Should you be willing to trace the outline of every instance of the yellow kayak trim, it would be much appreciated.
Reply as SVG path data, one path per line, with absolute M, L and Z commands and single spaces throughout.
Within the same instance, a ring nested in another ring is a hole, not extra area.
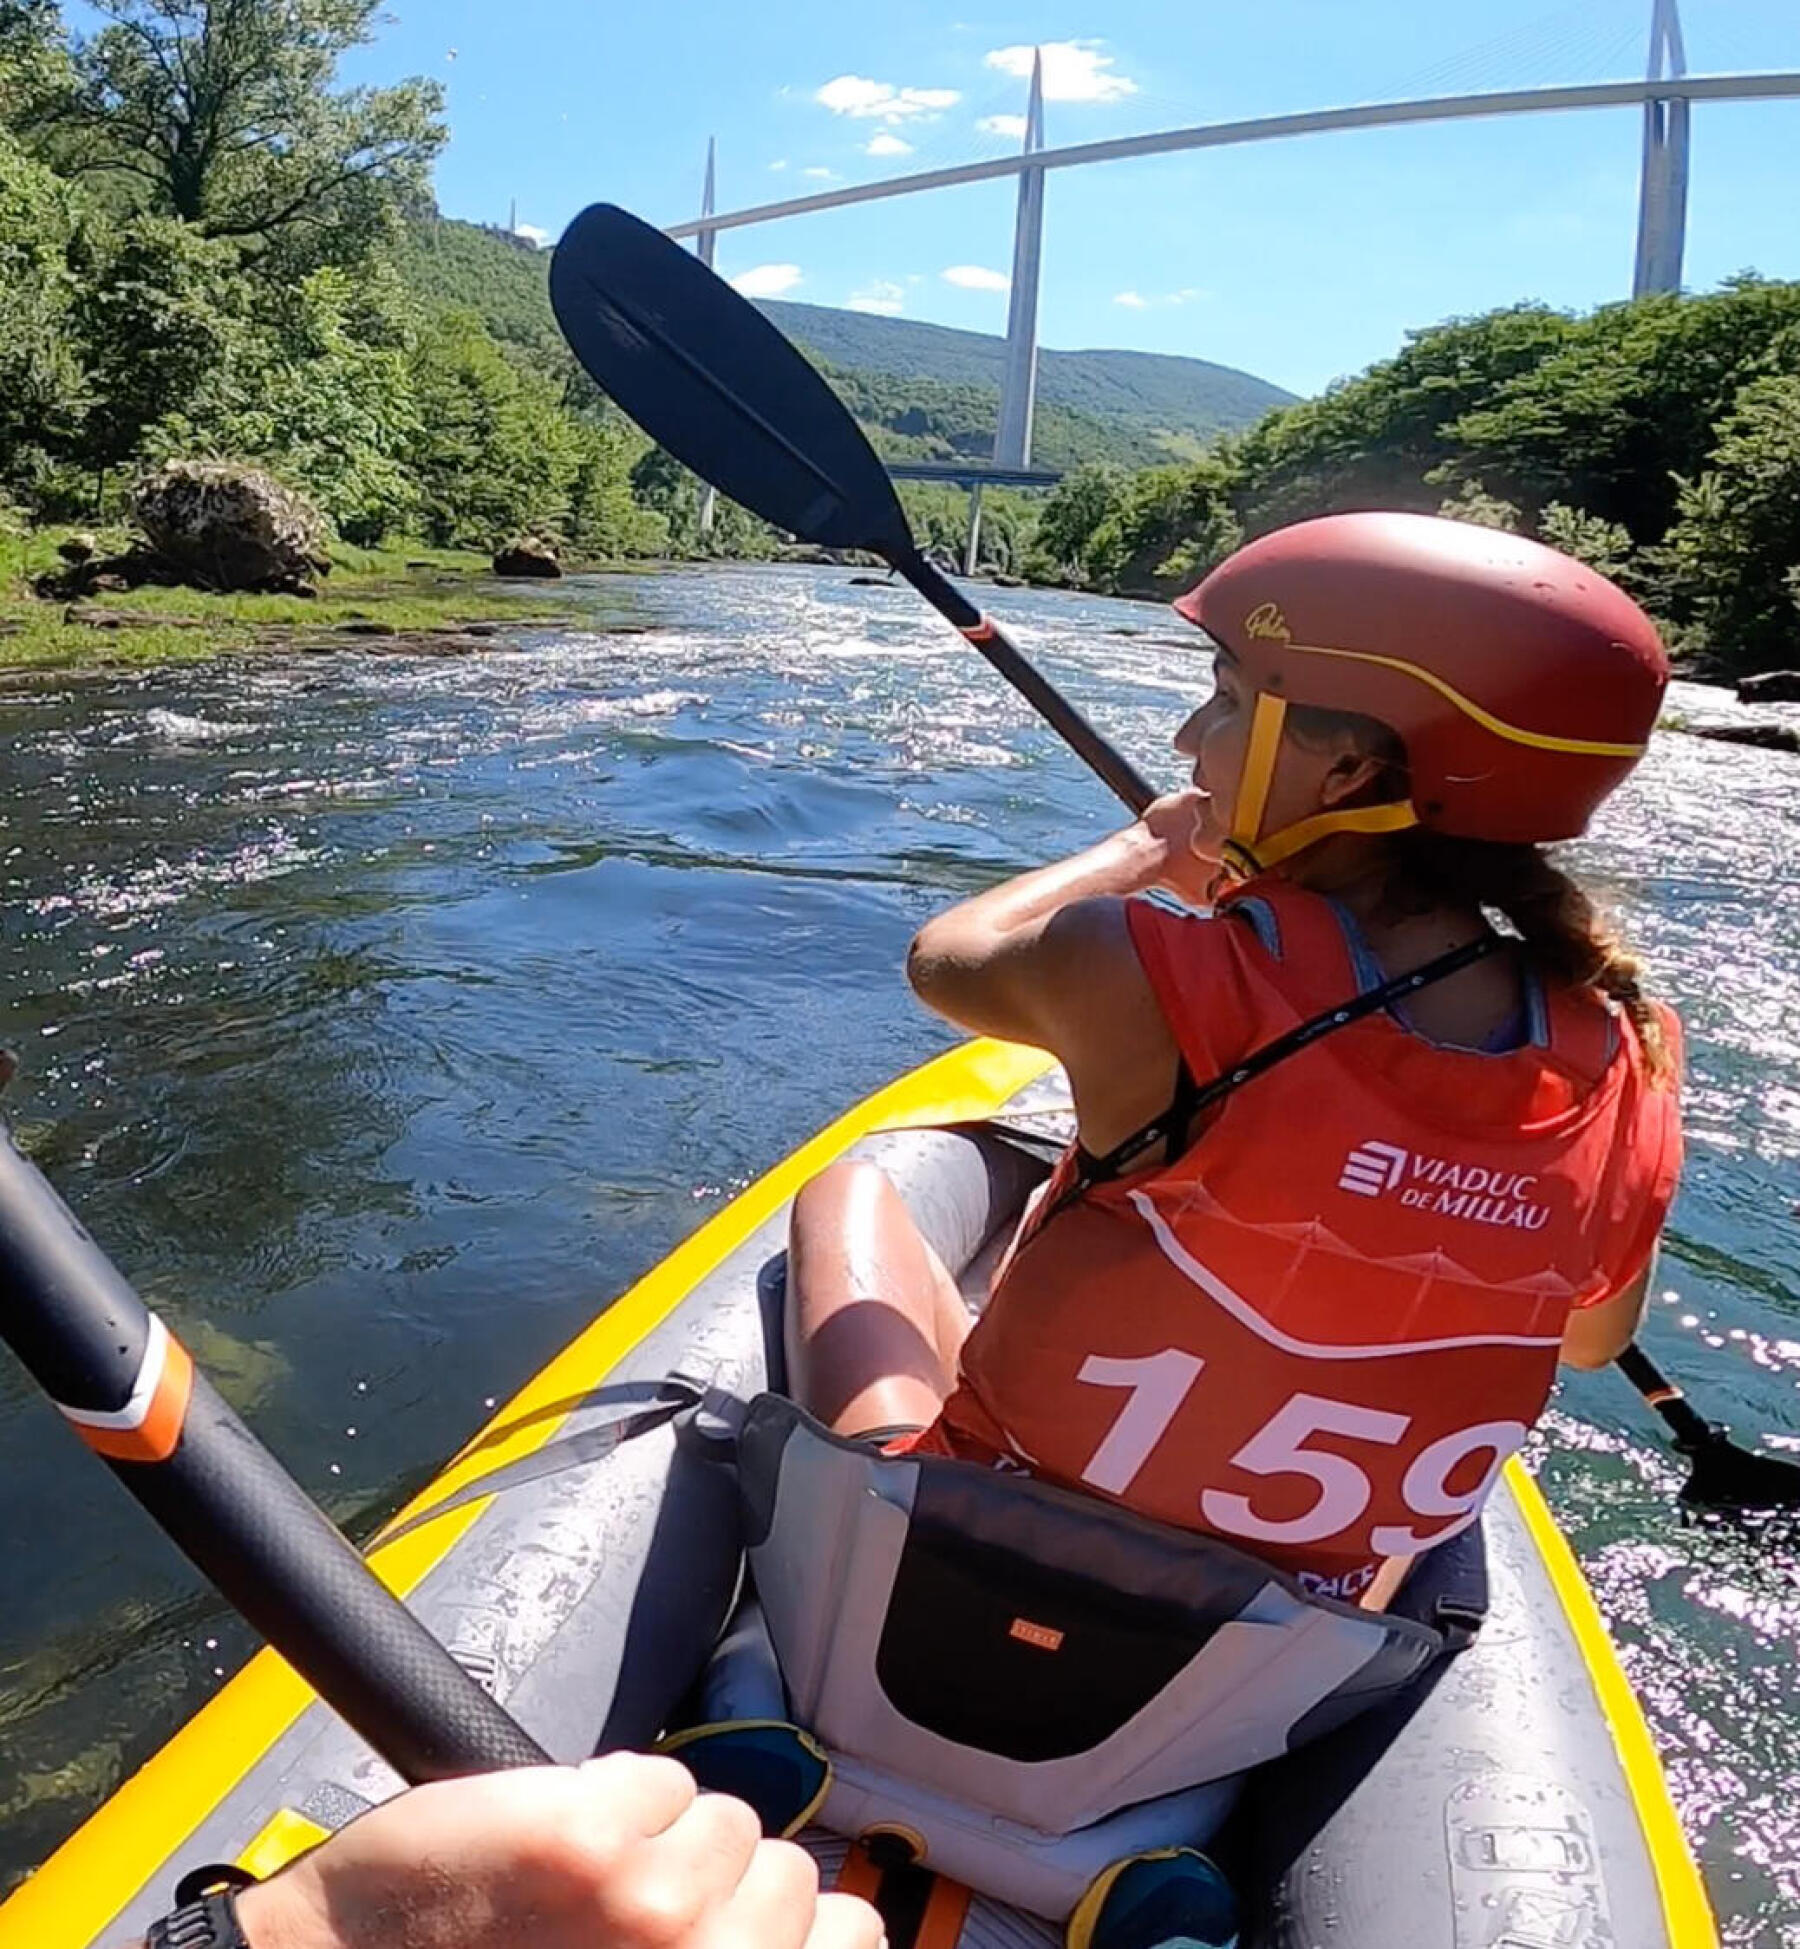
M 834 1157 L 867 1133 L 985 1117 L 1052 1064 L 1043 1051 L 984 1040 L 957 1046 L 862 1101 L 746 1189 L 619 1298 L 510 1400 L 388 1527 L 405 1525 L 480 1478 L 542 1447 L 560 1431 L 572 1407 L 675 1311 L 695 1285 Z M 0 1949 L 85 1949 L 300 1716 L 316 1695 L 278 1654 L 264 1648 L 0 1907 Z M 371 1565 L 394 1593 L 404 1597 L 445 1557 L 492 1500 L 479 1496 L 383 1547 L 379 1536 L 368 1552 Z
M 619 1298 L 513 1397 L 386 1527 L 395 1531 L 552 1439 L 577 1403 L 676 1310 L 698 1283 L 832 1159 L 865 1134 L 984 1118 L 1052 1065 L 1043 1051 L 981 1039 L 951 1049 L 862 1101 L 753 1183 Z M 87 1949 L 316 1698 L 278 1654 L 264 1648 L 0 1907 L 0 1949 Z M 1716 1926 L 1647 1727 L 1581 1570 L 1534 1482 L 1514 1458 L 1505 1477 L 1575 1636 L 1611 1733 L 1652 1862 L 1673 1949 L 1717 1949 Z M 377 1536 L 368 1559 L 387 1586 L 403 1598 L 436 1567 L 485 1510 L 491 1498 L 478 1496 L 386 1544 Z M 284 1809 L 273 1814 L 251 1849 L 265 1874 L 319 1837 L 312 1824 Z
M 1613 1740 L 1645 1840 L 1667 1925 L 1669 1949 L 1719 1949 L 1716 1920 L 1673 1802 L 1647 1720 L 1621 1664 L 1587 1580 L 1535 1481 L 1515 1456 L 1506 1464 L 1507 1481 L 1580 1650 Z

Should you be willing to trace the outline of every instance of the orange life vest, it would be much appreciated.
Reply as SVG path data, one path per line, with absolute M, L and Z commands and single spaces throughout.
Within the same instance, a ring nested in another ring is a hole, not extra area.
M 1675 1088 L 1652 1079 L 1630 1019 L 1594 993 L 1537 989 L 1528 1042 L 1502 1055 L 1435 1045 L 1383 1012 L 1336 1030 L 1227 1097 L 1175 1161 L 1078 1190 L 1076 1153 L 1066 1156 L 997 1274 L 988 1308 L 963 1347 L 958 1385 L 921 1447 L 1015 1466 L 1119 1501 L 1147 1516 L 1225 1536 L 1333 1596 L 1355 1597 L 1383 1558 L 1426 1550 L 1473 1522 L 1500 1468 L 1545 1406 L 1568 1313 L 1617 1293 L 1644 1269 L 1673 1194 L 1682 1152 Z M 1330 901 L 1266 876 L 1235 892 L 1212 918 L 1131 902 L 1130 935 L 1192 1076 L 1204 1084 L 1274 1038 L 1380 981 Z

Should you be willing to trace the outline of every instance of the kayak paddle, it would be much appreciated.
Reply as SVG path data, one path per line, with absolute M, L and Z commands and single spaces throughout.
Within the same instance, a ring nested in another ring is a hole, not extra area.
M 1619 1355 L 1616 1364 L 1672 1431 L 1675 1451 L 1690 1460 L 1690 1474 L 1680 1493 L 1684 1504 L 1721 1513 L 1800 1509 L 1800 1466 L 1779 1456 L 1746 1449 L 1733 1442 L 1724 1426 L 1708 1421 L 1688 1403 L 1681 1388 L 1667 1378 L 1634 1342 Z
M 1027 699 L 1135 815 L 1155 796 L 1142 775 L 917 548 L 891 479 L 855 420 L 813 365 L 748 301 L 674 240 L 616 206 L 595 204 L 576 216 L 557 246 L 550 273 L 551 299 L 562 334 L 591 377 L 654 440 L 697 475 L 773 525 L 821 546 L 867 550 L 889 563 Z M 1675 1447 L 1694 1463 L 1682 1500 L 1723 1512 L 1800 1507 L 1800 1465 L 1737 1446 L 1721 1425 L 1705 1421 L 1633 1343 L 1617 1364 L 1676 1434 Z
M 409 1784 L 499 1767 L 547 1763 L 547 1756 L 390 1591 L 208 1383 L 187 1352 L 99 1250 L 46 1180 L 0 1130 L 0 1332 L 67 1421 L 221 1594 Z
M 556 249 L 549 276 L 552 303 L 563 335 L 590 376 L 663 448 L 704 480 L 772 524 L 818 546 L 873 552 L 898 572 L 1010 682 L 1135 813 L 1156 795 L 1143 777 L 1024 657 L 1013 643 L 919 552 L 887 471 L 825 379 L 780 332 L 707 266 L 652 227 L 613 205 L 593 205 L 574 219 Z

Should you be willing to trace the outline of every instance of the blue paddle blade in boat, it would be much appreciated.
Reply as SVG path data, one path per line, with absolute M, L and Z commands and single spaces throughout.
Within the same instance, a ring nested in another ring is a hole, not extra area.
M 750 304 L 695 257 L 654 228 L 615 206 L 595 204 L 575 218 L 556 247 L 549 288 L 559 327 L 588 374 L 646 433 L 691 470 L 775 526 L 823 547 L 867 549 L 895 562 L 917 552 L 891 480 L 859 428 L 808 360 Z

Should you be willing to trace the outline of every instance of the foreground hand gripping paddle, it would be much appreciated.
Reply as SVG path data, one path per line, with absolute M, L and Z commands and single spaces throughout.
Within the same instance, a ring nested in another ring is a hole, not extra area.
M 1141 811 L 1155 794 L 1140 773 L 1031 665 L 1003 633 L 919 553 L 888 473 L 849 413 L 806 358 L 749 303 L 695 257 L 655 229 L 614 205 L 592 205 L 573 221 L 557 247 L 550 273 L 550 293 L 560 329 L 587 372 L 646 433 L 701 478 L 780 529 L 824 547 L 867 550 L 889 563 L 1019 690 L 1133 812 Z
M 502 1766 L 544 1763 L 548 1757 L 383 1584 L 195 1368 L 184 1348 L 111 1265 L 44 1179 L 0 1130 L 0 1332 L 64 1417 L 219 1592 L 403 1778 L 413 1783 Z
M 700 477 L 779 528 L 822 546 L 866 549 L 888 562 L 1023 694 L 1133 813 L 1141 812 L 1154 795 L 1141 774 L 1037 671 L 1002 631 L 920 555 L 888 474 L 847 409 L 803 355 L 745 299 L 675 241 L 616 206 L 600 204 L 581 212 L 559 242 L 549 277 L 559 328 L 588 373 L 647 434 Z M 1744 1450 L 1692 1410 L 1634 1346 L 1618 1364 L 1675 1432 L 1677 1449 L 1695 1463 L 1683 1500 L 1721 1512 L 1800 1507 L 1800 1467 L 1772 1455 Z

